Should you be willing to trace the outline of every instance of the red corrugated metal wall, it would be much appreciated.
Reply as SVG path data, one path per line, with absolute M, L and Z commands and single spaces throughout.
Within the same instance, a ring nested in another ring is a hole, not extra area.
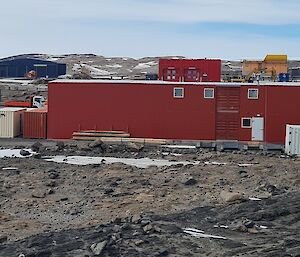
M 267 98 L 266 105 L 266 131 L 267 129 L 266 139 L 268 142 L 279 143 L 284 143 L 285 133 L 285 124 L 300 125 L 300 86 L 284 86 L 280 87 L 272 86 L 268 86 L 265 93 Z
M 216 111 L 216 140 L 239 140 L 240 118 L 240 113 L 239 115 L 240 107 L 240 87 L 217 87 L 216 98 L 216 102 L 217 106 Z
M 230 140 L 251 141 L 252 128 L 241 128 L 241 118 L 264 117 L 264 141 L 271 143 L 284 143 L 285 137 L 285 124 L 300 124 L 299 106 L 300 92 L 300 86 L 269 86 L 245 85 L 234 87 L 230 86 L 198 85 L 188 84 L 150 83 L 108 83 L 56 83 L 49 83 L 48 137 L 52 139 L 64 139 L 71 138 L 74 131 L 91 129 L 104 130 L 122 130 L 127 131 L 134 137 L 143 137 L 177 139 L 206 140 L 214 140 L 219 139 Z M 215 99 L 205 99 L 203 91 L 206 87 L 215 89 Z M 184 98 L 173 98 L 173 91 L 175 87 L 184 88 Z M 258 89 L 258 99 L 248 99 L 248 89 Z
M 47 137 L 47 109 L 37 110 L 39 109 L 35 110 L 24 112 L 24 116 L 23 125 L 24 123 L 23 136 L 24 138 L 39 139 L 46 139 Z
M 159 79 L 166 81 L 197 82 L 221 82 L 221 60 L 199 59 L 160 59 L 159 64 Z M 175 74 L 173 77 L 171 70 L 176 70 Z M 191 74 L 187 74 L 190 69 Z M 207 73 L 207 76 L 203 75 Z M 170 71 L 168 74 L 168 70 Z
M 151 84 L 143 84 L 142 82 L 138 84 L 110 83 L 49 83 L 48 94 L 49 109 L 48 116 L 48 137 L 52 139 L 62 139 L 71 138 L 74 131 L 90 129 L 105 130 L 122 130 L 127 131 L 134 137 L 144 137 L 178 139 L 190 139 L 215 140 L 215 99 L 204 99 L 203 91 L 205 87 L 189 85 Z M 174 87 L 179 87 L 184 88 L 184 98 L 173 98 L 173 91 Z

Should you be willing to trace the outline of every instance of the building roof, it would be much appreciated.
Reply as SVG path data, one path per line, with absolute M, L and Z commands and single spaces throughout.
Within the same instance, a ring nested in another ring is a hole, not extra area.
M 169 85 L 188 85 L 211 86 L 300 86 L 300 82 L 276 82 L 260 81 L 258 85 L 258 83 L 248 83 L 226 82 L 174 82 L 155 80 L 100 80 L 95 80 L 97 79 L 87 80 L 65 79 L 58 79 L 53 81 L 49 82 L 50 84 L 55 83 L 70 83 L 83 84 L 81 83 L 88 84 L 149 84 L 156 85 L 154 84 Z
M 1 59 L 0 60 L 0 64 L 3 63 L 7 63 L 15 61 L 27 61 L 25 60 L 29 61 L 33 61 L 42 63 L 55 64 L 62 64 L 64 63 L 60 63 L 52 61 L 45 59 L 43 59 L 35 57 L 30 57 L 19 56 L 15 57 L 9 57 Z
M 27 108 L 15 107 L 2 107 L 4 108 L 0 108 L 0 111 L 11 112 L 25 111 L 26 109 Z

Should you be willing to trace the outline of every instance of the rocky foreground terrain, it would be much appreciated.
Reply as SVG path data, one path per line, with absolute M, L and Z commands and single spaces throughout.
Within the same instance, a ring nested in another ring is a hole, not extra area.
M 300 219 L 300 159 L 287 157 L 279 153 L 270 153 L 251 151 L 217 152 L 211 149 L 171 149 L 164 147 L 143 147 L 139 145 L 107 145 L 100 142 L 87 143 L 79 142 L 58 143 L 45 141 L 37 143 L 22 141 L 0 141 L 2 148 L 31 148 L 39 154 L 25 158 L 0 158 L 0 256 L 32 257 L 43 256 L 197 256 L 234 256 L 293 257 L 300 256 L 300 241 L 299 237 Z M 71 155 L 134 158 L 145 158 L 168 160 L 175 163 L 170 166 L 140 168 L 119 163 L 107 164 L 103 159 L 102 163 L 84 166 L 46 161 L 46 156 Z M 189 165 L 175 164 L 176 161 L 188 161 Z

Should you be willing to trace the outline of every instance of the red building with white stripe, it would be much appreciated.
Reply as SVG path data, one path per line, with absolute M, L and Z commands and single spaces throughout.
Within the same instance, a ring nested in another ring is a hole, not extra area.
M 236 141 L 255 141 L 279 144 L 283 144 L 285 139 L 285 124 L 300 124 L 300 116 L 299 112 L 300 102 L 300 83 L 269 83 L 265 84 L 233 83 L 185 83 L 154 81 L 138 81 L 58 80 L 49 83 L 48 116 L 48 139 L 67 139 L 72 138 L 72 132 L 83 130 L 122 130 L 130 133 L 132 137 L 189 140 L 208 140 L 213 141 L 217 140 Z

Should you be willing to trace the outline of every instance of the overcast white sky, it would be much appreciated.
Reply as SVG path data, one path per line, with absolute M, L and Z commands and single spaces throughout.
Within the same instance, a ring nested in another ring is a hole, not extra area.
M 0 51 L 0 57 L 24 53 L 45 53 L 54 54 L 77 53 L 92 53 L 108 56 L 128 56 L 132 57 L 174 55 L 182 55 L 190 57 L 215 57 L 227 59 L 262 58 L 268 53 L 286 53 L 292 58 L 300 57 L 299 51 L 300 37 L 300 0 L 105 0 L 11 0 L 1 2 L 0 17 L 1 30 Z

